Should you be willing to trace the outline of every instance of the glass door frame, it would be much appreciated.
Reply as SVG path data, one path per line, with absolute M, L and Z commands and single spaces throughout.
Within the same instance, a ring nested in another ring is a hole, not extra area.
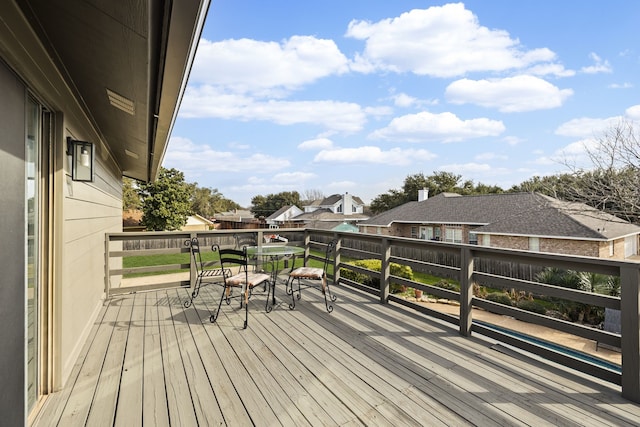
M 26 210 L 26 249 L 27 255 L 25 292 L 26 326 L 27 338 L 25 342 L 25 370 L 25 393 L 27 416 L 37 413 L 43 396 L 51 391 L 50 361 L 51 357 L 50 305 L 51 285 L 51 244 L 53 187 L 52 183 L 53 159 L 53 114 L 31 93 L 27 91 L 25 131 L 25 175 L 27 190 L 25 196 Z M 33 179 L 33 203 L 32 220 L 29 217 L 29 179 Z M 33 309 L 29 310 L 29 283 L 33 278 Z M 33 345 L 33 365 L 29 364 L 29 345 Z M 32 254 L 29 254 L 29 240 L 33 238 Z M 33 143 L 34 147 L 29 147 L 31 132 L 34 138 Z M 33 332 L 33 343 L 29 343 L 29 335 Z M 31 322 L 33 331 L 29 330 Z

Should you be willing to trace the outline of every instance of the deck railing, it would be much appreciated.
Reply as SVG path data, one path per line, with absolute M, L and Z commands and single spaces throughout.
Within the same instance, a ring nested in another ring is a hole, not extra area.
M 204 253 L 214 243 L 224 246 L 235 246 L 237 234 L 255 233 L 260 245 L 277 235 L 287 238 L 285 244 L 305 247 L 305 263 L 310 259 L 317 259 L 325 244 L 336 239 L 336 249 L 330 276 L 335 282 L 377 295 L 382 304 L 393 302 L 404 305 L 422 313 L 456 325 L 461 335 L 479 334 L 621 386 L 623 397 L 640 403 L 640 263 L 544 253 L 521 251 L 358 233 L 336 232 L 317 229 L 263 229 L 184 232 L 107 233 L 105 241 L 105 292 L 107 297 L 118 293 L 172 286 L 193 286 L 195 267 L 189 257 L 189 249 L 183 242 L 198 236 Z M 539 314 L 474 296 L 474 284 L 496 288 L 511 289 L 596 307 L 619 310 L 621 333 L 612 332 Z M 622 363 L 619 369 L 554 345 L 535 341 L 473 318 L 473 307 L 516 318 L 522 321 L 578 336 L 621 351 Z M 507 275 L 500 269 L 489 271 L 477 267 L 494 261 L 502 265 L 509 263 L 514 265 L 514 271 L 546 267 L 602 274 L 620 278 L 621 298 L 550 285 Z M 458 316 L 446 314 L 390 293 L 390 283 L 405 285 L 435 296 L 460 302 Z M 391 275 L 391 263 L 410 266 L 413 270 L 456 280 L 461 284 L 459 292 Z M 183 254 L 180 263 L 163 264 L 157 258 L 153 266 L 122 266 L 127 257 Z M 379 279 L 379 289 L 341 277 L 341 268 Z M 345 261 L 356 259 L 380 259 L 382 270 L 376 271 L 354 266 Z

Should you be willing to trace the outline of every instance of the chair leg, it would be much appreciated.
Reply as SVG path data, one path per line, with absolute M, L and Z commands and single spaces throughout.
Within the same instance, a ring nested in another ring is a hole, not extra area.
M 271 283 L 271 281 L 265 282 L 265 286 L 269 286 L 269 291 L 267 295 L 265 306 L 265 311 L 268 313 L 272 312 L 273 306 L 274 302 L 275 304 L 275 283 Z M 272 304 L 268 304 L 271 302 L 272 300 Z
M 330 314 L 333 310 L 333 306 L 331 303 L 336 301 L 337 297 L 331 293 L 331 291 L 328 283 L 326 279 L 326 276 L 323 276 L 322 280 L 323 286 L 322 288 L 322 292 L 324 296 L 326 309 Z M 329 297 L 329 299 L 327 299 L 327 294 Z
M 229 288 L 228 286 L 223 286 L 223 290 L 220 298 L 218 307 L 216 313 L 210 316 L 210 322 L 213 323 L 216 321 L 218 316 L 221 309 L 222 301 L 226 299 L 228 300 L 228 296 Z
M 194 299 L 198 296 L 201 282 L 201 278 L 199 277 L 198 277 L 194 286 L 194 290 L 192 291 L 191 296 L 188 300 L 184 302 L 183 306 L 186 308 L 190 307 L 192 304 Z
M 244 297 L 245 311 L 245 318 L 244 325 L 243 329 L 246 329 L 248 325 L 248 313 L 249 307 L 248 308 L 249 291 L 250 288 L 247 284 L 245 287 Z
M 295 307 L 295 300 L 293 286 L 295 279 L 290 276 L 287 280 L 286 285 L 285 283 L 285 288 L 287 295 L 291 295 L 292 299 L 292 301 L 289 305 L 290 310 L 293 310 Z

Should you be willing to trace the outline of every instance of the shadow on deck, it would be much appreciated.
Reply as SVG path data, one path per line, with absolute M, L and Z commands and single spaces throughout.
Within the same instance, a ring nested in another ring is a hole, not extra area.
M 458 425 L 640 425 L 640 406 L 621 398 L 619 387 L 509 349 L 481 337 L 462 338 L 454 327 L 394 304 L 381 305 L 375 297 L 341 286 L 333 288 L 338 297 L 333 314 L 326 313 L 320 293 L 307 289 L 294 311 L 288 310 L 288 300 L 281 286 L 277 290 L 278 302 L 271 313 L 264 313 L 264 295 L 257 294 L 252 298 L 248 330 L 242 330 L 243 316 L 236 301 L 226 306 L 215 325 L 208 318 L 217 305 L 220 287 L 205 287 L 193 306 L 185 310 L 182 305 L 187 297 L 186 289 L 173 289 L 116 296 L 107 301 L 65 388 L 49 398 L 34 425 L 40 426 L 107 425 L 169 425 L 180 426 L 203 425 Z

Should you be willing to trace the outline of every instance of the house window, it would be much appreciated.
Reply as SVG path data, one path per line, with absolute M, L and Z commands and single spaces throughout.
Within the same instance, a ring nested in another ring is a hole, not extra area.
M 462 228 L 459 226 L 446 226 L 445 231 L 445 241 L 448 242 L 458 243 L 462 243 Z
M 609 244 L 609 256 L 614 256 L 614 241 L 610 241 Z
M 412 226 L 411 228 L 411 232 L 410 237 L 413 238 L 417 238 L 418 236 L 418 228 L 416 226 Z
M 539 238 L 537 237 L 530 237 L 529 240 L 529 250 L 531 251 L 538 252 L 540 251 L 539 242 Z
M 477 245 L 478 243 L 478 237 L 476 233 L 472 232 L 470 232 L 469 235 L 469 244 L 473 244 Z
M 338 205 L 336 212 L 338 213 L 342 213 L 342 204 Z
M 439 227 L 427 226 L 421 226 L 419 230 L 419 238 L 425 240 L 440 240 L 440 229 Z
M 483 234 L 482 237 L 482 246 L 490 247 L 491 246 L 490 239 L 490 234 Z
M 378 235 L 382 234 L 382 228 L 380 227 L 376 227 L 376 234 L 380 234 Z

